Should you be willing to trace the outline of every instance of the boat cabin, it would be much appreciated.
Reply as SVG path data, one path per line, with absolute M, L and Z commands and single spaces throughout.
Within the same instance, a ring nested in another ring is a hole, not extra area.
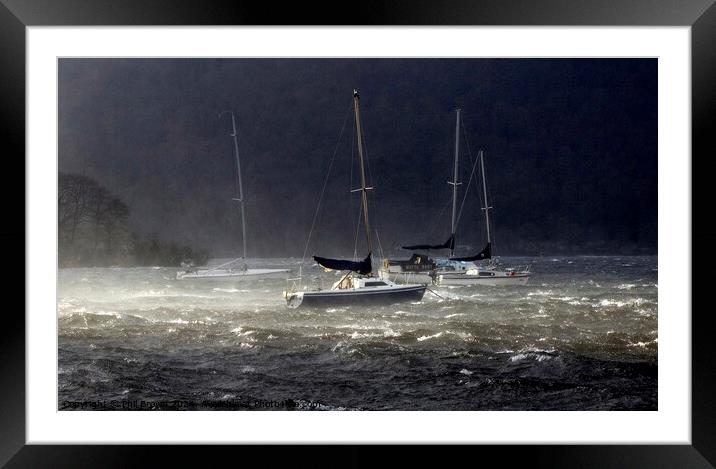
M 346 275 L 332 285 L 332 290 L 356 289 L 360 288 L 383 287 L 390 286 L 389 283 L 379 278 L 373 277 L 355 277 L 351 275 Z

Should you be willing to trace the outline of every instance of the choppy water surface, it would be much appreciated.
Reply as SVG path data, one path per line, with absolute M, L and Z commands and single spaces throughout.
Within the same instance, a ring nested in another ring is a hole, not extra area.
M 505 263 L 532 263 L 534 275 L 526 287 L 432 287 L 443 299 L 426 292 L 423 301 L 378 308 L 288 309 L 280 293 L 286 288 L 286 280 L 226 281 L 175 281 L 176 269 L 154 268 L 60 269 L 58 303 L 59 341 L 58 388 L 60 409 L 76 409 L 79 402 L 135 403 L 136 408 L 236 409 L 457 410 L 656 410 L 657 406 L 657 257 L 504 258 Z M 297 260 L 251 260 L 249 266 L 295 267 Z

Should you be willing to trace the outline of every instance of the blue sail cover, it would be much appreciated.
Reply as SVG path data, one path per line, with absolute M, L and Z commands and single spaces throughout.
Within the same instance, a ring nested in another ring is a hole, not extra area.
M 371 273 L 372 267 L 371 254 L 369 253 L 367 257 L 362 261 L 357 262 L 353 261 L 335 259 L 325 258 L 317 256 L 313 256 L 314 260 L 323 267 L 335 270 L 347 270 L 356 272 L 362 275 L 367 275 Z
M 423 245 L 403 246 L 402 249 L 413 250 L 448 249 L 454 249 L 454 244 L 455 242 L 454 235 L 451 235 L 449 239 L 445 243 L 437 245 Z
M 482 260 L 491 258 L 491 243 L 487 243 L 484 249 L 478 254 L 473 256 L 463 257 L 454 257 L 449 260 L 455 261 L 471 261 Z

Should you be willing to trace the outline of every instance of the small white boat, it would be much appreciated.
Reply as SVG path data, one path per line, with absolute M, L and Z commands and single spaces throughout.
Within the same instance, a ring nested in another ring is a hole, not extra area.
M 367 244 L 368 254 L 362 261 L 353 261 L 312 256 L 315 261 L 326 269 L 347 272 L 341 279 L 333 284 L 330 289 L 302 289 L 300 271 L 298 278 L 288 280 L 296 282 L 290 290 L 283 292 L 288 307 L 318 307 L 360 305 L 387 305 L 396 303 L 421 300 L 427 288 L 424 284 L 398 285 L 390 280 L 372 276 L 372 247 L 368 208 L 367 192 L 372 188 L 366 186 L 365 172 L 358 91 L 353 91 L 353 105 L 356 129 L 356 137 L 360 167 L 361 188 L 351 192 L 361 191 L 361 209 Z
M 473 285 L 496 286 L 519 285 L 526 285 L 530 276 L 529 267 L 522 269 L 511 269 L 501 270 L 475 267 L 464 272 L 439 272 L 436 276 L 435 283 L 442 286 Z
M 241 171 L 241 167 L 238 148 L 237 133 L 234 113 L 230 111 L 225 111 L 231 114 L 232 130 L 231 135 L 234 145 L 238 183 L 236 196 L 233 200 L 239 202 L 241 211 L 243 256 L 217 266 L 209 268 L 197 268 L 191 265 L 183 265 L 184 270 L 176 273 L 177 280 L 223 280 L 231 280 L 277 278 L 285 278 L 290 269 L 248 268 L 245 261 L 246 257 L 246 230 L 244 198 Z M 221 112 L 218 117 L 225 113 Z
M 248 268 L 242 259 L 234 259 L 234 260 L 224 263 L 213 268 L 207 268 L 199 269 L 188 267 L 183 271 L 177 273 L 177 279 L 197 279 L 220 280 L 260 279 L 275 278 L 285 278 L 289 271 L 288 269 Z M 240 263 L 236 268 L 230 266 Z

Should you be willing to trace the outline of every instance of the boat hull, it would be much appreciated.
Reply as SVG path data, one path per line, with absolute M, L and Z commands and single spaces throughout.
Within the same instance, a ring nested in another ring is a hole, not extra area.
M 492 286 L 506 286 L 527 285 L 531 274 L 497 275 L 493 277 L 473 275 L 462 273 L 447 273 L 445 274 L 439 274 L 436 278 L 436 284 L 440 286 L 457 286 L 461 285 Z
M 396 303 L 421 300 L 427 288 L 423 285 L 413 285 L 386 289 L 364 289 L 332 290 L 290 293 L 286 295 L 287 303 L 289 307 L 327 307 L 360 305 L 358 306 L 388 305 Z
M 182 280 L 242 280 L 265 279 L 270 279 L 285 278 L 289 271 L 288 269 L 248 269 L 244 271 L 231 271 L 225 270 L 189 272 L 188 273 L 182 272 L 177 272 L 177 279 Z
M 399 284 L 419 284 L 428 285 L 433 284 L 433 277 L 429 271 L 423 272 L 399 272 L 391 271 L 382 267 L 379 271 L 379 277 L 385 280 L 389 280 Z

